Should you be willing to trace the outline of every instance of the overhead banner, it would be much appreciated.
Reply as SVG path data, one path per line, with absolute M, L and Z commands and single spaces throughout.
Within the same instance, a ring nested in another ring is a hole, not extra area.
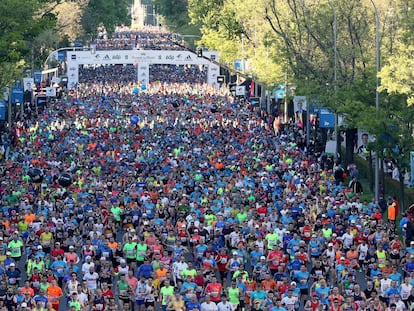
M 144 69 L 140 69 L 140 64 L 145 64 L 149 65 L 154 64 L 179 65 L 204 65 L 208 66 L 207 82 L 212 85 L 217 85 L 217 77 L 220 72 L 219 66 L 213 62 L 219 62 L 218 51 L 203 51 L 203 57 L 199 57 L 194 53 L 190 51 L 172 51 L 150 50 L 111 50 L 107 51 L 95 51 L 95 54 L 90 51 L 67 51 L 67 66 L 68 86 L 72 88 L 79 82 L 79 65 L 122 64 L 133 64 L 138 66 L 138 71 L 141 71 L 138 78 L 141 82 L 143 78 L 142 73 L 146 73 Z M 149 82 L 149 74 L 147 82 Z

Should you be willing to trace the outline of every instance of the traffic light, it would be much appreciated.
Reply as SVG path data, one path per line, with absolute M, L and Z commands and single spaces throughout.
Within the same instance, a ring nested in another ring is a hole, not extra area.
M 199 57 L 199 58 L 203 57 L 203 51 L 201 47 L 197 48 L 197 57 Z

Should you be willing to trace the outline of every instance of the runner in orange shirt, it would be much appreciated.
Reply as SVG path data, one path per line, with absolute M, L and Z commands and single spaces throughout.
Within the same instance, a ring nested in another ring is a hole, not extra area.
M 274 279 L 272 278 L 271 277 L 270 273 L 267 273 L 265 278 L 266 279 L 261 282 L 263 289 L 264 290 L 267 292 L 276 290 L 277 285 Z
M 24 216 L 25 221 L 29 226 L 36 218 L 37 217 L 33 214 L 32 210 L 29 209 Z
M 49 301 L 52 305 L 52 308 L 57 311 L 59 311 L 59 301 L 60 299 L 63 295 L 62 289 L 59 287 L 56 280 L 53 280 L 51 285 L 47 288 L 46 292 L 49 299 Z
M 256 281 L 253 280 L 249 278 L 249 279 L 244 282 L 246 287 L 245 298 L 245 304 L 248 305 L 250 304 L 250 299 L 251 293 L 255 290 L 256 286 Z
M 24 294 L 29 293 L 31 297 L 34 297 L 34 290 L 31 286 L 30 288 L 30 283 L 29 281 L 25 281 L 24 285 L 25 286 L 21 287 L 22 294 Z

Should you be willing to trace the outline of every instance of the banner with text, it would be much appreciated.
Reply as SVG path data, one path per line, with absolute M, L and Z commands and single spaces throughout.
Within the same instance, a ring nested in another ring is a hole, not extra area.
M 217 77 L 220 71 L 218 65 L 211 61 L 219 62 L 218 51 L 203 51 L 203 57 L 199 57 L 194 53 L 190 51 L 133 50 L 110 50 L 106 51 L 95 51 L 95 54 L 90 51 L 67 51 L 67 67 L 68 85 L 71 89 L 79 82 L 79 65 L 88 64 L 88 65 L 121 64 L 131 64 L 138 65 L 138 77 L 138 81 L 142 81 L 144 77 L 142 74 L 146 74 L 148 78 L 145 81 L 149 82 L 149 72 L 140 69 L 141 64 L 147 64 L 148 68 L 150 64 L 183 65 L 204 65 L 208 66 L 208 71 L 207 82 L 212 85 L 217 85 Z

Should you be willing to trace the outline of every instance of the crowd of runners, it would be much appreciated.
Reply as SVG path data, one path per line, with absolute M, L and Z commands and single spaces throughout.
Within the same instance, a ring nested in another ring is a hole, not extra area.
M 111 80 L 107 73 L 91 70 L 84 74 L 87 78 L 59 100 L 49 103 L 37 118 L 23 120 L 15 131 L 12 149 L 3 161 L 0 182 L 2 208 L 0 222 L 0 310 L 159 310 L 218 311 L 229 310 L 276 311 L 357 310 L 361 311 L 412 310 L 414 277 L 414 244 L 410 238 L 400 240 L 393 226 L 403 230 L 411 220 L 406 214 L 397 225 L 384 220 L 384 209 L 373 200 L 364 200 L 347 185 L 347 174 L 357 178 L 357 170 L 345 171 L 327 155 L 308 152 L 304 144 L 303 130 L 294 122 L 276 127 L 246 101 L 231 97 L 225 89 L 214 88 L 204 83 L 170 83 L 157 77 L 146 87 L 134 81 Z M 398 201 L 389 198 L 386 204 L 398 210 Z
M 105 84 L 110 83 L 122 83 L 123 85 L 136 82 L 138 79 L 137 66 L 131 65 L 94 65 L 90 66 L 84 65 L 79 68 L 79 82 L 90 84 L 97 84 L 101 83 Z M 207 67 L 196 65 L 167 65 L 151 64 L 150 69 L 149 82 L 176 83 L 205 83 L 207 80 Z

